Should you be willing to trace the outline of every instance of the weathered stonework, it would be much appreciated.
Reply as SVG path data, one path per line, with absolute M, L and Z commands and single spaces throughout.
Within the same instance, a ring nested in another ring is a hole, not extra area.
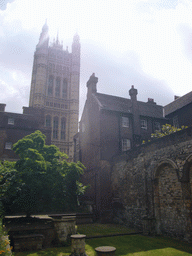
M 76 219 L 75 217 L 69 217 L 65 218 L 65 217 L 61 219 L 53 219 L 55 229 L 57 234 L 57 239 L 58 237 L 59 242 L 64 243 L 68 241 L 71 235 L 76 233 L 75 227 Z
M 112 184 L 113 202 L 114 220 L 116 221 L 141 230 L 143 229 L 143 221 L 152 220 L 156 233 L 183 238 L 189 241 L 192 241 L 192 227 L 191 223 L 192 217 L 192 205 L 191 201 L 192 197 L 191 193 L 192 189 L 192 127 L 162 138 L 127 152 L 126 154 L 115 157 L 112 164 L 112 175 L 111 180 Z M 147 234 L 153 231 L 146 232 Z M 152 231 L 154 228 L 150 227 Z
M 81 234 L 77 234 L 75 235 L 71 235 L 71 252 L 72 252 L 70 256 L 87 256 L 85 252 L 85 241 L 86 235 Z

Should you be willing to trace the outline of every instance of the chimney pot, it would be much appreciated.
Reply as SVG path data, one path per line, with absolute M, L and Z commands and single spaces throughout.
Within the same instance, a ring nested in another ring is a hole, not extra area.
M 0 112 L 5 112 L 5 110 L 6 104 L 0 103 Z

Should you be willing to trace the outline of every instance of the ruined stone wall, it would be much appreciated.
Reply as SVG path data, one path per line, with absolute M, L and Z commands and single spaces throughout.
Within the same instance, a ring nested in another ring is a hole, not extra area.
M 141 146 L 122 155 L 118 156 L 113 159 L 111 180 L 112 184 L 114 221 L 142 230 L 143 228 L 143 218 L 150 220 L 154 220 L 154 229 L 157 234 L 161 234 L 183 238 L 189 241 L 192 239 L 192 228 L 191 224 L 192 218 L 192 198 L 191 194 L 192 188 L 192 127 L 186 129 Z

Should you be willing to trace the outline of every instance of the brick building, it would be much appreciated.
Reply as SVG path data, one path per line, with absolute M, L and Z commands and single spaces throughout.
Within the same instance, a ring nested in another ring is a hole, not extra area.
M 94 206 L 99 214 L 107 216 L 106 212 L 110 209 L 111 202 L 110 183 L 110 161 L 114 155 L 118 155 L 141 144 L 143 140 L 148 140 L 154 131 L 160 129 L 161 125 L 166 123 L 166 120 L 163 116 L 163 107 L 156 104 L 153 99 L 148 99 L 148 102 L 142 102 L 137 100 L 137 90 L 133 86 L 129 91 L 130 99 L 97 93 L 97 86 L 98 78 L 93 74 L 87 82 L 87 97 L 80 123 L 80 133 L 74 137 L 76 147 L 75 150 L 75 160 L 80 160 L 86 167 L 86 171 L 84 177 L 84 182 L 90 184 L 91 187 L 85 196 L 84 199 Z
M 9 112 L 5 112 L 5 104 L 0 104 L 0 160 L 14 160 L 18 159 L 18 156 L 14 153 L 12 149 L 12 145 L 25 136 L 28 135 L 37 130 L 40 130 L 46 137 L 46 144 L 50 144 L 51 142 L 51 129 L 49 128 L 44 127 L 44 117 L 43 119 L 44 114 L 42 110 L 38 110 L 31 108 L 24 107 L 23 110 L 23 114 L 13 113 Z
M 175 100 L 172 102 L 166 105 L 164 108 L 165 117 L 169 119 L 169 121 L 173 126 L 177 127 L 181 127 L 182 125 L 187 126 L 191 126 L 192 124 L 192 120 L 191 116 L 192 110 L 192 91 L 188 93 L 181 97 L 175 97 Z

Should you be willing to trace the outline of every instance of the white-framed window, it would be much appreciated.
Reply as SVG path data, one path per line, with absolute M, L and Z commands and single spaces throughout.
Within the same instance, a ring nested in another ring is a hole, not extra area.
M 147 120 L 143 119 L 141 121 L 141 127 L 142 129 L 146 129 L 147 131 Z
M 122 139 L 122 150 L 123 152 L 129 150 L 131 148 L 131 144 L 130 139 Z
M 9 117 L 8 120 L 8 124 L 13 125 L 14 125 L 14 118 Z
M 11 150 L 12 148 L 12 142 L 6 142 L 5 145 L 5 149 Z
M 129 127 L 129 118 L 127 117 L 122 117 L 122 127 Z
M 179 128 L 178 116 L 174 116 L 173 119 L 173 126 L 177 128 Z
M 160 131 L 161 129 L 160 123 L 158 122 L 154 122 L 154 130 L 156 131 Z

